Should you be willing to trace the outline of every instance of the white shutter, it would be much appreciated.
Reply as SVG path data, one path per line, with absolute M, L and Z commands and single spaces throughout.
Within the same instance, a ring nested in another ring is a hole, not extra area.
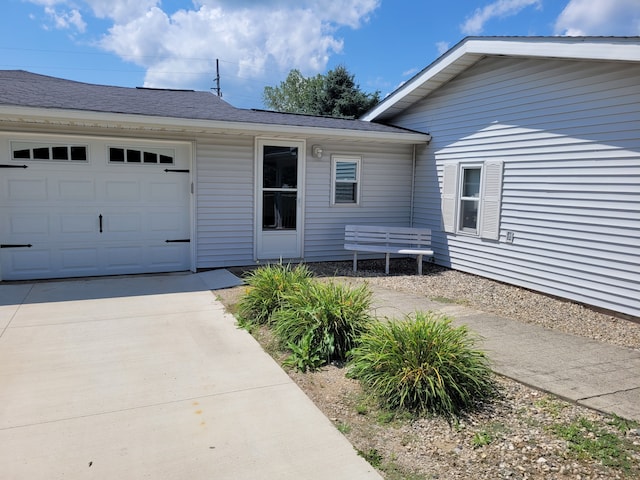
M 441 205 L 444 231 L 450 233 L 455 233 L 456 229 L 456 205 L 457 201 L 458 169 L 458 163 L 445 163 L 443 171 L 443 181 Z
M 480 228 L 480 237 L 499 241 L 502 182 L 503 166 L 503 161 L 487 161 L 484 165 L 483 192 L 483 197 L 481 201 Z

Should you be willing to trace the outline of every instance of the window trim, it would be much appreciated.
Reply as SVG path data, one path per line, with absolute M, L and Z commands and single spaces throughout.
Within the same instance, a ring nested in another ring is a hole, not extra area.
M 482 191 L 484 183 L 484 167 L 482 163 L 460 163 L 458 179 L 459 177 L 458 192 L 456 198 L 457 207 L 456 224 L 456 231 L 459 233 L 469 234 L 474 236 L 478 236 L 482 209 Z M 480 177 L 477 197 L 463 197 L 465 176 L 465 171 L 470 170 L 477 170 L 480 169 Z M 475 228 L 467 227 L 463 227 L 463 217 L 462 219 L 463 210 L 462 206 L 463 202 L 476 202 L 477 205 L 476 209 L 477 215 L 476 217 Z
M 126 165 L 149 166 L 171 166 L 176 164 L 176 150 L 168 147 L 137 146 L 120 144 L 108 144 L 106 147 L 107 165 Z M 123 156 L 123 161 L 116 161 L 112 160 L 112 150 L 122 150 Z M 139 161 L 129 161 L 128 158 L 131 154 L 138 154 Z M 145 160 L 148 155 L 155 155 L 156 161 L 150 162 Z M 161 161 L 162 157 L 171 159 L 171 162 Z
M 331 206 L 359 206 L 360 202 L 362 186 L 361 179 L 362 156 L 356 155 L 347 155 L 335 154 L 331 156 L 331 193 L 330 202 Z M 350 202 L 336 202 L 336 186 L 341 183 L 356 184 L 356 189 L 355 200 Z M 338 181 L 337 176 L 337 165 L 339 162 L 350 163 L 356 163 L 356 178 L 352 181 Z
M 12 140 L 10 143 L 11 160 L 19 162 L 43 162 L 61 164 L 69 163 L 78 164 L 84 164 L 89 162 L 90 154 L 89 145 L 84 143 L 42 142 Z M 73 149 L 80 148 L 84 149 L 84 159 L 79 160 L 73 158 Z M 47 158 L 42 158 L 36 156 L 35 151 L 47 150 Z M 19 151 L 23 152 L 29 151 L 29 157 L 16 157 L 15 153 Z M 66 149 L 66 158 L 56 158 L 59 154 L 60 149 Z

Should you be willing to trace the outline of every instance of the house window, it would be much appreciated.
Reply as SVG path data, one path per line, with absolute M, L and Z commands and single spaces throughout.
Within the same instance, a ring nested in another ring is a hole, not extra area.
M 58 161 L 87 162 L 88 157 L 88 146 L 84 145 L 56 145 L 20 142 L 11 142 L 12 159 L 17 160 Z
M 263 230 L 296 230 L 297 217 L 298 179 L 298 147 L 264 145 L 263 152 L 262 205 L 263 215 L 262 226 Z
M 458 230 L 471 233 L 477 234 L 478 220 L 478 215 L 480 200 L 480 190 L 482 166 L 461 166 L 461 183 L 460 188 L 459 209 Z
M 359 204 L 360 169 L 361 157 L 334 156 L 332 159 L 332 204 Z
M 125 163 L 130 164 L 149 164 L 153 165 L 164 164 L 173 164 L 174 162 L 175 152 L 170 149 L 147 149 L 119 147 L 109 147 L 109 162 L 112 163 L 121 164 Z
M 461 163 L 453 162 L 444 164 L 443 170 L 442 203 L 442 217 L 445 232 L 475 235 L 485 239 L 499 240 L 503 161 L 492 160 L 481 163 Z

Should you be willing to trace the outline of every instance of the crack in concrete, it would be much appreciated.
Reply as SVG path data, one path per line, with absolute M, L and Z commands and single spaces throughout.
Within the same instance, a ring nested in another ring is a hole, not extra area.
M 58 423 L 77 419 L 93 417 L 129 411 L 175 404 L 184 402 L 204 399 L 245 392 L 269 389 L 284 386 L 295 385 L 292 379 L 291 381 L 260 386 L 215 393 L 193 397 L 170 400 L 163 402 L 154 403 L 123 408 L 114 410 L 91 413 L 69 417 L 60 418 L 25 424 L 15 425 L 4 427 L 0 427 L 0 431 L 6 431 L 14 429 L 29 427 L 40 425 Z
M 13 313 L 9 321 L 4 328 L 0 333 L 0 338 L 3 338 L 2 337 L 11 324 L 20 309 L 20 307 L 24 305 L 25 300 L 28 298 L 32 291 L 35 286 L 35 282 L 34 284 L 31 284 L 31 286 L 28 291 L 20 301 L 19 303 L 16 303 L 16 309 Z
M 580 398 L 575 401 L 580 402 L 581 402 L 585 400 L 589 400 L 608 396 L 613 395 L 617 395 L 615 394 L 630 392 L 636 390 L 640 390 L 640 386 L 636 386 L 629 388 L 615 391 L 587 397 Z

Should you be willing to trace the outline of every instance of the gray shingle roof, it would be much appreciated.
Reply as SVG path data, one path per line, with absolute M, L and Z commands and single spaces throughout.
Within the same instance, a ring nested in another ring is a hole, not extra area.
M 42 75 L 20 70 L 0 70 L 0 105 L 86 111 L 106 113 L 133 114 L 157 117 L 280 125 L 391 133 L 407 133 L 408 130 L 365 121 L 280 113 L 268 111 L 243 109 L 234 107 L 212 93 L 201 91 L 137 88 L 98 85 L 79 82 Z

